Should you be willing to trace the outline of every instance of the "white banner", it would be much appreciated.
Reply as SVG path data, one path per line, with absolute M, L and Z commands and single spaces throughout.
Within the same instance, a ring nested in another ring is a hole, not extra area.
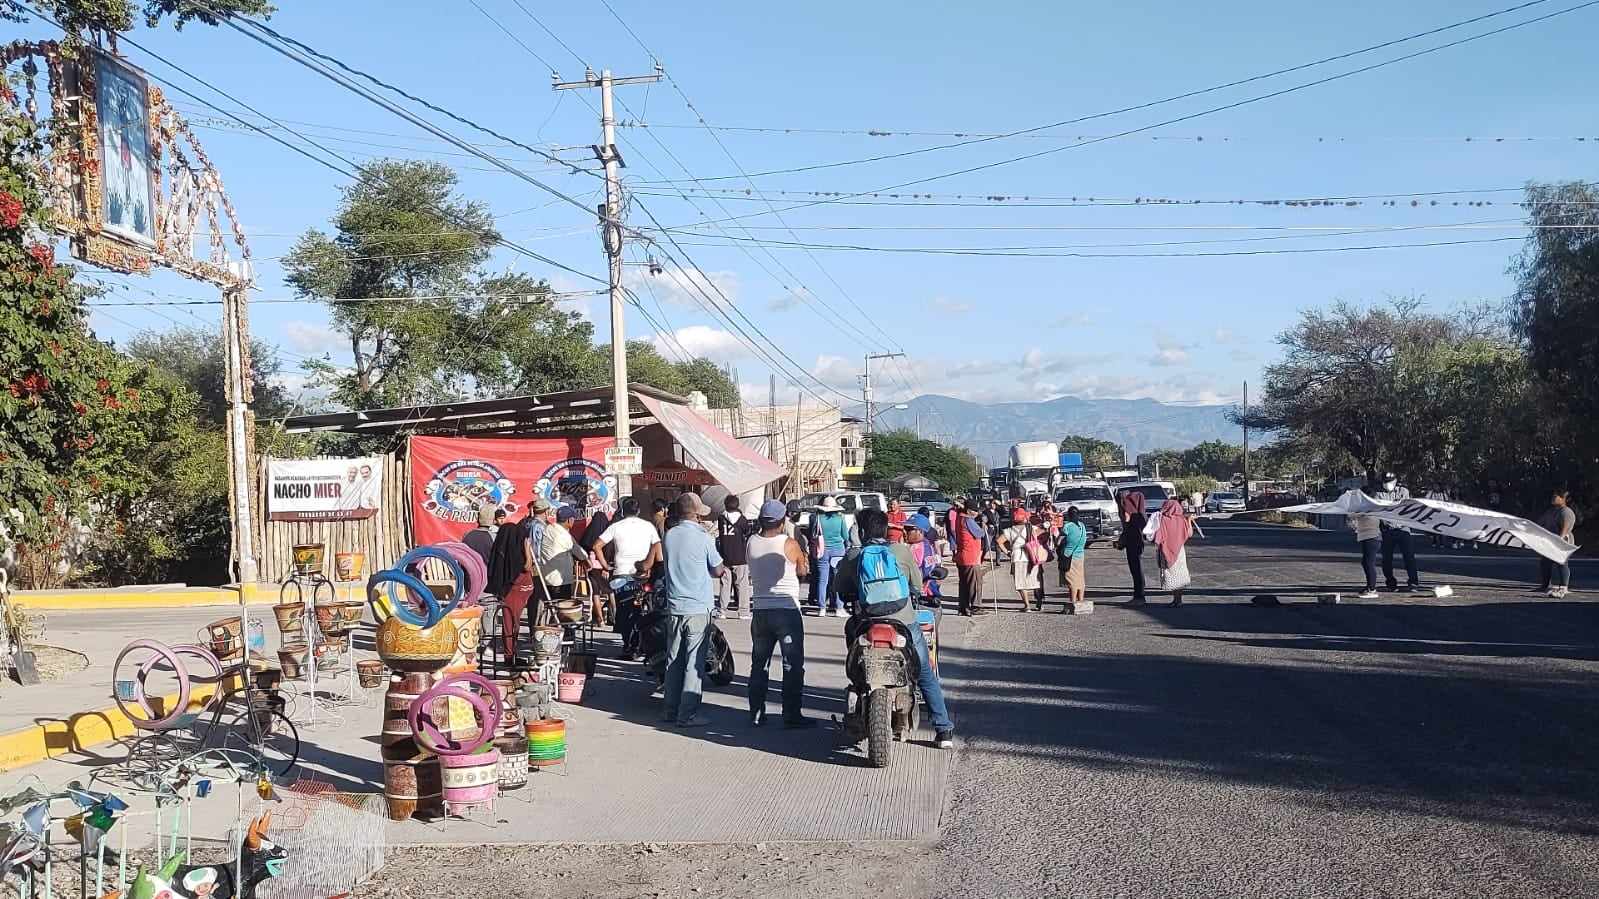
M 277 521 L 362 519 L 373 516 L 379 507 L 382 490 L 383 458 L 376 456 L 350 459 L 271 460 L 268 465 L 268 484 L 267 495 L 269 518 Z
M 1285 507 L 1276 511 L 1343 515 L 1366 514 L 1385 522 L 1412 530 L 1435 533 L 1458 539 L 1514 548 L 1526 548 L 1559 563 L 1565 563 L 1578 548 L 1529 520 L 1499 512 L 1446 501 L 1413 498 L 1392 502 L 1376 501 L 1359 490 L 1349 490 L 1336 501 Z

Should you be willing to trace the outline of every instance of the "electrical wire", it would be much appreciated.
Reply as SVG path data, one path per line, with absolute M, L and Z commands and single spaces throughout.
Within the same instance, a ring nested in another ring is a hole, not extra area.
M 1299 143 L 1338 144 L 1365 142 L 1422 143 L 1470 143 L 1482 145 L 1517 143 L 1576 143 L 1599 142 L 1599 136 L 1573 135 L 1494 135 L 1490 132 L 1478 135 L 1306 135 L 1296 134 L 1262 135 L 1235 134 L 1149 135 L 1147 139 L 1153 142 L 1212 144 L 1287 142 Z M 1033 140 L 1060 140 L 1068 135 L 1050 134 L 1024 134 L 1012 132 L 942 131 L 873 128 L 865 129 L 837 129 L 767 126 L 738 126 L 668 122 L 628 121 L 617 121 L 617 127 L 634 129 L 709 130 L 727 133 L 751 133 L 796 136 L 863 136 L 879 138 L 949 137 L 956 138 L 1015 138 Z M 1073 140 L 1085 140 L 1103 136 L 1098 134 L 1069 135 Z
M 1399 38 L 1277 70 L 1137 104 L 990 136 L 977 137 L 952 143 L 875 156 L 756 173 L 753 177 L 759 177 L 865 164 L 1001 140 L 1155 107 L 1284 75 L 1392 47 L 1540 5 L 1550 0 L 1531 0 L 1523 3 Z M 703 180 L 734 180 L 740 176 L 728 175 Z M 1127 136 L 1118 133 L 1103 139 Z M 1524 24 L 1543 20 L 1534 19 Z M 1445 44 L 1440 50 L 1453 45 Z M 1187 117 L 1173 121 L 1186 121 Z
M 1248 256 L 1330 253 L 1468 245 L 1525 240 L 1519 236 L 1507 237 L 1361 246 L 1203 252 L 1139 253 L 1042 252 L 1029 249 L 980 248 L 880 247 L 833 244 L 808 244 L 805 248 L 828 250 L 874 252 L 902 254 L 1054 258 L 1158 258 Z M 719 244 L 689 242 L 686 246 L 718 246 Z

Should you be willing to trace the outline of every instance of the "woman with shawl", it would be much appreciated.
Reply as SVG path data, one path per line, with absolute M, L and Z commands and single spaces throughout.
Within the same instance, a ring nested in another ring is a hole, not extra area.
M 1185 545 L 1191 535 L 1198 529 L 1179 501 L 1167 501 L 1148 521 L 1142 533 L 1143 538 L 1151 539 L 1155 543 L 1161 590 L 1172 592 L 1172 606 L 1182 606 L 1184 589 L 1192 582 L 1186 560 Z
M 1133 587 L 1133 597 L 1129 605 L 1140 606 L 1146 602 L 1144 577 L 1141 558 L 1145 541 L 1144 533 L 1147 522 L 1145 511 L 1145 496 L 1135 488 L 1121 491 L 1118 497 L 1118 509 L 1122 525 L 1122 531 L 1117 543 L 1125 552 Z

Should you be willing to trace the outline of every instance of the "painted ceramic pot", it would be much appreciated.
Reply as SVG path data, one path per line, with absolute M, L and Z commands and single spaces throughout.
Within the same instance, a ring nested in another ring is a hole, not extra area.
M 363 619 L 366 603 L 358 601 L 337 603 L 337 618 L 346 630 L 353 628 L 359 625 Z
M 458 633 L 455 623 L 447 618 L 431 628 L 420 628 L 407 624 L 396 617 L 390 617 L 379 627 L 376 637 L 376 649 L 379 656 L 394 671 L 415 672 L 433 672 L 442 668 L 451 661 L 457 650 Z
M 352 551 L 335 553 L 335 571 L 337 580 L 349 582 L 363 579 L 365 564 L 365 553 Z
M 435 812 L 442 807 L 442 774 L 437 758 L 427 754 L 409 754 L 385 752 L 383 760 L 384 770 L 384 794 L 390 819 L 397 821 L 407 820 L 418 812 Z
M 447 813 L 459 815 L 474 807 L 488 805 L 495 799 L 498 793 L 500 754 L 497 749 L 490 747 L 481 751 L 464 755 L 439 757 L 442 779 L 443 798 Z
M 358 679 L 360 686 L 365 689 L 373 689 L 383 686 L 386 678 L 387 672 L 381 660 L 368 659 L 359 661 L 356 664 Z
M 347 629 L 340 614 L 340 606 L 336 603 L 315 604 L 314 613 L 317 626 L 321 633 L 328 635 L 342 634 Z
M 309 650 L 308 646 L 303 643 L 284 644 L 279 653 L 280 668 L 284 680 L 298 680 L 304 676 Z
M 273 605 L 273 611 L 281 633 L 286 637 L 292 636 L 297 637 L 303 634 L 304 624 L 302 603 L 293 602 Z
M 482 634 L 482 609 L 475 607 L 469 608 L 458 608 L 447 614 L 446 620 L 454 624 L 457 632 L 455 652 L 444 669 L 446 673 L 473 671 L 477 670 L 478 650 Z
M 501 756 L 498 771 L 498 785 L 502 792 L 517 789 L 527 784 L 530 772 L 527 741 L 525 737 L 519 735 L 502 737 L 493 744 Z

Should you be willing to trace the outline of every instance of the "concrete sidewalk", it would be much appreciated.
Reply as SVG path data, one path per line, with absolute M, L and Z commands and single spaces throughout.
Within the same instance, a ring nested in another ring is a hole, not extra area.
M 534 774 L 528 787 L 502 796 L 493 813 L 435 823 L 413 821 L 387 826 L 390 845 L 556 842 L 752 842 L 764 840 L 927 840 L 937 835 L 949 754 L 931 746 L 931 732 L 896 747 L 892 766 L 885 770 L 867 768 L 861 748 L 840 745 L 828 716 L 843 714 L 842 619 L 807 618 L 807 713 L 824 723 L 811 731 L 784 731 L 777 722 L 779 667 L 773 662 L 772 722 L 760 730 L 748 727 L 746 692 L 750 647 L 748 619 L 720 622 L 737 656 L 738 677 L 730 688 L 707 690 L 703 709 L 712 726 L 693 731 L 661 726 L 640 666 L 617 659 L 614 637 L 604 633 L 596 677 L 589 681 L 583 706 L 562 706 L 569 721 L 569 765 Z M 303 700 L 294 715 L 302 739 L 301 776 L 323 781 L 342 791 L 382 793 L 382 773 L 379 761 L 380 691 L 361 691 L 356 700 L 311 724 Z M 215 617 L 214 610 L 106 612 L 81 620 L 52 614 L 52 643 L 71 633 L 117 648 L 136 635 L 180 642 L 191 639 L 195 628 Z M 110 691 L 109 657 L 100 665 L 14 707 L 8 697 L 0 716 L 0 732 L 42 715 L 60 715 L 68 702 L 104 703 Z M 0 796 L 32 774 L 50 786 L 87 778 L 95 767 L 125 757 L 121 744 L 64 756 L 0 775 Z M 235 791 L 226 788 L 195 804 L 195 836 L 225 833 L 235 820 Z M 947 615 L 944 642 L 958 641 L 968 622 Z M 358 657 L 371 656 L 370 624 L 354 640 Z M 269 651 L 277 647 L 275 624 L 267 623 Z M 123 792 L 136 808 L 148 799 Z

